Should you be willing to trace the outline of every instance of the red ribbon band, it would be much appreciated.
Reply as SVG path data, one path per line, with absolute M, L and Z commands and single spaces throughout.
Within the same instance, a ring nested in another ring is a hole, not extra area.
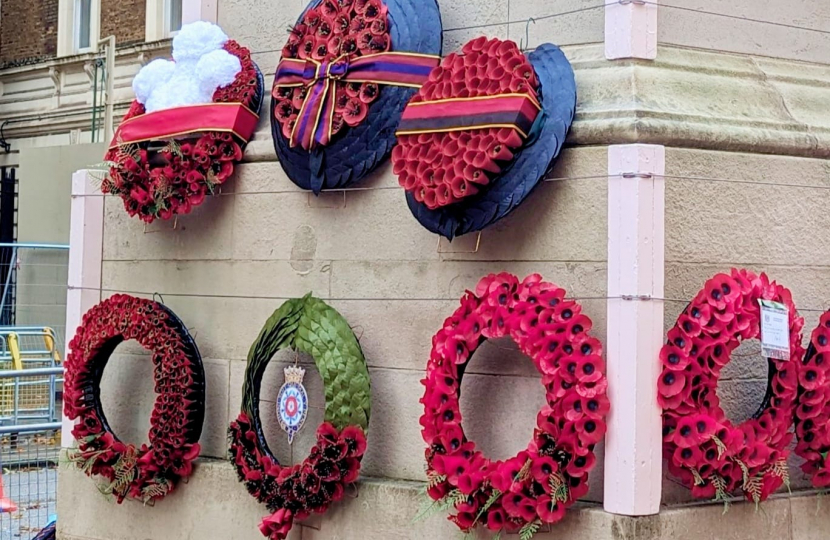
M 541 108 L 537 100 L 529 94 L 502 94 L 502 95 L 456 98 L 410 103 L 403 113 L 396 135 L 409 135 L 425 133 L 435 133 L 492 128 L 508 128 L 516 130 L 522 137 L 526 138 Z
M 172 108 L 152 112 L 130 118 L 120 124 L 110 145 L 110 149 L 127 144 L 183 137 L 189 135 L 206 132 L 227 132 L 232 133 L 244 142 L 248 142 L 255 131 L 258 121 L 258 115 L 241 103 L 212 103 Z

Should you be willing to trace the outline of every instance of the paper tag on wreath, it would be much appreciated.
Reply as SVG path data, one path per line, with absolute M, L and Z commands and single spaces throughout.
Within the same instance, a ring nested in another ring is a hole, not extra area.
M 784 304 L 759 298 L 761 313 L 761 338 L 762 354 L 767 357 L 782 360 L 789 360 L 790 354 L 789 317 L 788 309 Z
M 308 411 L 308 398 L 303 383 L 305 369 L 295 366 L 289 366 L 284 369 L 285 381 L 278 394 L 277 401 L 277 415 L 281 428 L 287 433 L 289 445 L 293 443 L 293 438 L 302 427 L 306 419 Z

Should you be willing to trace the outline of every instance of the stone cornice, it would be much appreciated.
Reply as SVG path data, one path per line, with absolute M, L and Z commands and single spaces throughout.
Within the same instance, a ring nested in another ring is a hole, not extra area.
M 825 158 L 830 157 L 830 66 L 663 46 L 656 61 L 630 60 L 607 62 L 599 57 L 601 50 L 596 45 L 567 50 L 574 64 L 580 96 L 576 119 L 568 143 L 580 145 L 613 144 L 638 142 L 670 146 Z
M 579 96 L 576 118 L 568 140 L 569 145 L 606 145 L 638 142 L 670 146 L 826 158 L 830 157 L 830 66 L 661 45 L 656 61 L 632 60 L 606 61 L 601 44 L 565 47 L 575 70 Z M 79 84 L 77 75 L 55 79 L 55 67 L 63 73 L 79 72 L 92 56 L 82 55 L 36 65 L 0 71 L 0 79 L 7 90 L 14 85 L 26 83 L 40 89 L 40 98 L 26 100 L 21 96 L 0 95 L 0 117 L 11 121 L 4 130 L 6 138 L 37 136 L 89 128 L 91 92 Z M 116 118 L 123 114 L 131 99 L 130 83 L 133 71 L 152 55 L 165 53 L 169 42 L 157 42 L 119 51 L 120 70 L 116 85 Z M 246 161 L 276 160 L 270 138 L 269 105 L 267 96 L 259 129 L 246 154 Z M 52 86 L 51 80 L 63 85 L 59 107 L 48 107 L 50 95 L 42 90 Z M 27 122 L 15 123 L 14 118 L 28 118 Z

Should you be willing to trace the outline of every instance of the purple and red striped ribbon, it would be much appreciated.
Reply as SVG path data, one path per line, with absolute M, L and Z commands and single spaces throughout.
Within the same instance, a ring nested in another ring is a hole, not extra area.
M 330 140 L 336 94 L 332 89 L 336 81 L 371 83 L 419 88 L 427 79 L 430 72 L 440 61 L 439 56 L 400 52 L 386 52 L 354 58 L 342 57 L 329 62 L 320 62 L 310 59 L 284 59 L 278 64 L 274 88 L 306 86 L 308 90 L 290 138 L 291 147 L 299 145 L 308 151 L 316 144 L 327 145 Z
M 396 134 L 401 135 L 421 134 L 492 128 L 508 128 L 516 130 L 522 137 L 526 138 L 541 108 L 537 100 L 529 94 L 503 94 L 499 95 L 462 98 L 450 98 L 440 100 L 410 103 L 404 112 Z

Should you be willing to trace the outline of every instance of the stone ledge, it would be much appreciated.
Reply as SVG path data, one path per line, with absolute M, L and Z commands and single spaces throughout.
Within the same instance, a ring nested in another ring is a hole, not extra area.
M 826 158 L 830 155 L 830 66 L 662 45 L 656 61 L 628 60 L 606 61 L 602 43 L 564 47 L 576 74 L 579 99 L 576 118 L 568 139 L 570 145 L 603 145 L 639 142 L 672 146 Z M 5 100 L 0 96 L 6 119 L 27 118 L 26 122 L 12 123 L 5 128 L 7 138 L 60 133 L 90 125 L 87 100 L 92 97 L 85 87 L 86 76 L 80 77 L 86 57 L 80 56 L 1 72 L 7 94 Z M 165 51 L 165 41 L 119 51 L 119 62 L 130 64 L 116 83 L 116 116 L 124 112 L 131 96 L 128 83 L 141 61 Z M 245 155 L 245 161 L 276 161 L 270 134 L 270 74 L 268 77 L 259 128 Z M 52 90 L 53 82 L 49 74 L 50 67 L 73 75 Z M 25 101 L 9 101 L 10 95 L 30 92 Z
M 59 524 L 58 539 L 65 540 L 170 540 L 184 538 L 206 538 L 226 540 L 261 540 L 257 526 L 267 510 L 255 502 L 238 482 L 230 463 L 218 460 L 200 460 L 198 468 L 188 484 L 179 486 L 173 494 L 153 507 L 128 502 L 120 506 L 106 500 L 95 488 L 92 481 L 76 470 L 62 469 L 59 476 L 60 485 L 58 506 Z M 538 533 L 537 540 L 693 540 L 703 539 L 736 540 L 824 540 L 830 536 L 830 513 L 820 510 L 818 494 L 803 494 L 790 497 L 776 497 L 764 503 L 758 512 L 753 504 L 735 503 L 725 515 L 721 505 L 701 505 L 664 508 L 660 515 L 636 518 L 605 513 L 599 506 L 577 505 L 549 532 Z M 440 514 L 418 523 L 412 522 L 423 500 L 420 494 L 421 483 L 383 479 L 363 478 L 357 496 L 346 498 L 322 516 L 315 516 L 293 530 L 290 540 L 357 540 L 455 538 L 458 530 Z M 490 534 L 480 531 L 475 538 L 490 538 Z

